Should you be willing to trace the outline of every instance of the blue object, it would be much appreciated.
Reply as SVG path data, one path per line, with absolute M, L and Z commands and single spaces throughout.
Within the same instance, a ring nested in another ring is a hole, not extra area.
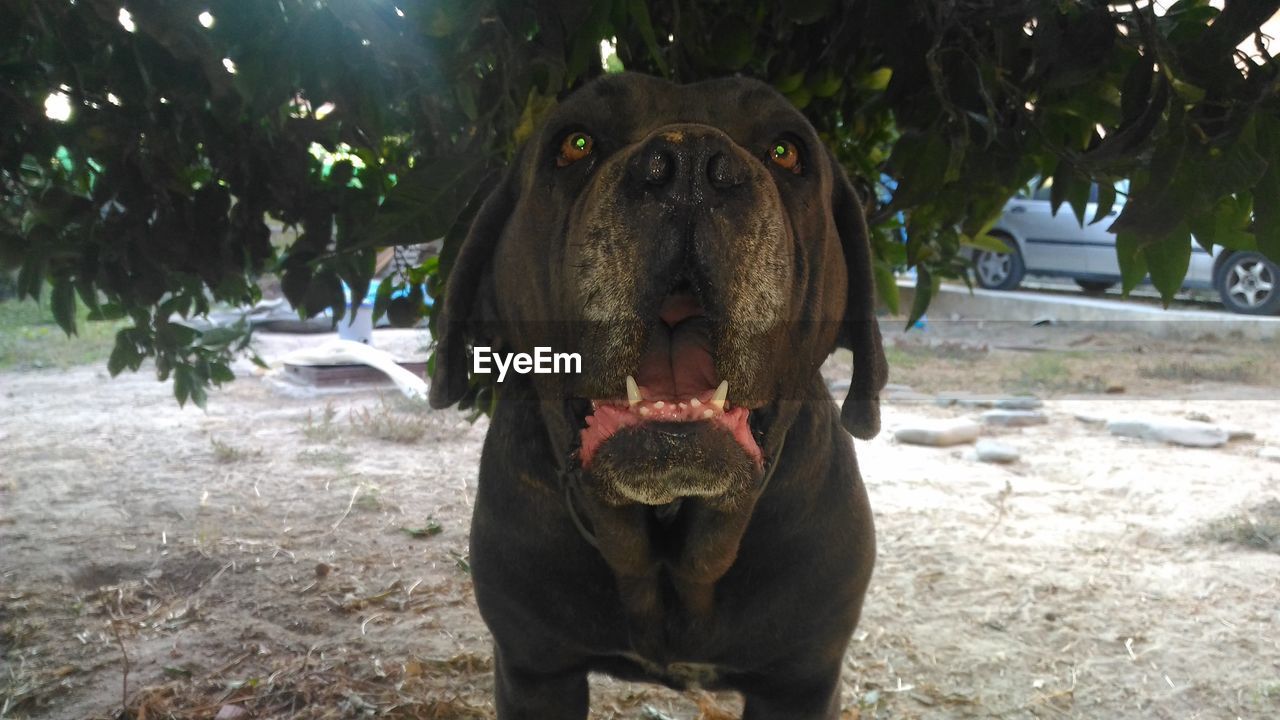
M 371 283 L 360 305 L 372 307 L 375 306 L 378 287 L 378 283 Z M 409 294 L 411 286 L 406 285 L 393 291 L 390 297 L 393 299 L 406 296 Z M 351 289 L 344 281 L 342 285 L 344 296 L 349 307 L 352 302 Z M 425 306 L 430 307 L 433 305 L 433 299 L 426 291 L 425 283 L 421 288 Z

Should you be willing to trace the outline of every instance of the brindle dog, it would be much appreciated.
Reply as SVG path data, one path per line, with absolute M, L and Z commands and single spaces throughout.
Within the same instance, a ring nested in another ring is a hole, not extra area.
M 870 250 L 860 203 L 850 184 L 807 120 L 767 84 L 735 77 L 684 86 L 625 73 L 596 80 L 561 102 L 484 203 L 448 274 L 430 399 L 437 408 L 455 404 L 467 393 L 470 347 L 529 353 L 539 346 L 582 354 L 582 374 L 507 376 L 486 438 L 471 532 L 471 560 L 478 606 L 494 637 L 498 718 L 583 719 L 588 713 L 588 671 L 682 687 L 731 688 L 745 696 L 745 719 L 836 718 L 842 657 L 858 618 L 874 562 L 873 522 L 848 435 L 867 439 L 879 432 L 879 395 L 887 374 L 874 308 Z M 856 368 L 842 412 L 832 402 L 818 368 L 837 345 L 852 349 Z

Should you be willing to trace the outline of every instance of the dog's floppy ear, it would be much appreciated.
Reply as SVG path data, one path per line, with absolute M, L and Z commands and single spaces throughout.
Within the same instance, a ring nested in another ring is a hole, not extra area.
M 491 267 L 492 257 L 516 202 L 520 163 L 519 155 L 481 205 L 446 277 L 442 307 L 436 321 L 436 349 L 429 396 L 431 407 L 444 408 L 453 405 L 463 398 L 468 389 L 468 346 L 474 341 L 477 318 L 483 300 L 481 296 L 482 288 L 492 286 L 484 277 Z
M 879 328 L 875 315 L 876 298 L 870 241 L 861 203 L 842 167 L 829 155 L 833 171 L 832 209 L 840 239 L 847 270 L 847 301 L 837 344 L 852 350 L 854 367 L 851 384 L 841 411 L 841 423 L 853 436 L 863 440 L 873 438 L 880 430 L 880 392 L 887 382 L 888 371 Z

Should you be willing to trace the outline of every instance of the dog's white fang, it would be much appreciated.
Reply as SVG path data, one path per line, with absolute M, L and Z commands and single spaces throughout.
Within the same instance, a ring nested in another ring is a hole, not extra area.
M 711 405 L 715 406 L 718 410 L 723 411 L 727 397 L 728 387 L 727 379 L 722 381 L 717 388 L 710 402 Z
M 626 386 L 628 401 L 630 406 L 634 406 L 643 401 L 643 398 L 633 377 L 627 374 L 626 379 Z

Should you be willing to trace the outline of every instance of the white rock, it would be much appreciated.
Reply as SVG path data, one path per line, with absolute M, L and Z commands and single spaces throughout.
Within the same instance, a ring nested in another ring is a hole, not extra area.
M 1276 462 L 1280 462 L 1280 447 L 1274 447 L 1268 446 L 1260 449 L 1258 455 L 1260 458 Z
M 1195 421 L 1176 419 L 1130 418 L 1108 421 L 1107 428 L 1112 435 L 1137 438 L 1190 447 L 1219 447 L 1229 441 L 1229 433 L 1216 425 Z
M 883 398 L 885 402 L 890 404 L 913 405 L 929 404 L 934 400 L 933 396 L 909 390 L 897 390 L 893 391 L 886 391 Z
M 1020 427 L 1048 424 L 1048 417 L 1039 411 L 1029 410 L 1011 410 L 997 409 L 987 411 L 981 414 L 980 418 L 984 425 L 1008 427 Z
M 995 401 L 994 407 L 1001 409 L 1014 410 L 1034 410 L 1043 407 L 1043 401 L 1035 396 L 1007 396 L 998 398 Z
M 977 439 L 980 433 L 980 426 L 968 420 L 957 419 L 953 420 L 924 421 L 895 430 L 895 438 L 898 442 L 937 447 L 943 447 L 972 442 Z
M 1095 425 L 1103 425 L 1107 423 L 1107 419 L 1105 417 L 1086 414 L 1084 413 L 1078 413 L 1073 417 L 1077 420 L 1086 424 Z
M 1009 396 L 974 394 L 959 392 L 942 393 L 934 401 L 942 407 L 957 405 L 962 407 L 993 408 L 1011 410 L 1034 410 L 1043 406 L 1043 402 L 1035 396 Z
M 989 439 L 977 440 L 975 447 L 976 456 L 979 461 L 991 463 L 1007 463 L 1016 462 L 1020 457 L 1020 453 L 1014 448 Z

